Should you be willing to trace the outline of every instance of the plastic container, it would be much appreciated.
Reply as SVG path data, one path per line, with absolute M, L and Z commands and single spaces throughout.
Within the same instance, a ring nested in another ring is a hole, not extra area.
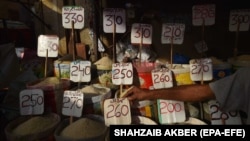
M 51 114 L 42 115 L 39 117 L 45 117 L 51 119 L 51 124 L 38 132 L 28 134 L 18 135 L 12 132 L 17 128 L 17 127 L 22 125 L 23 126 L 28 125 L 26 124 L 24 125 L 25 122 L 29 122 L 27 121 L 33 117 L 30 116 L 22 116 L 8 123 L 6 127 L 5 126 L 5 131 L 6 137 L 8 141 L 23 141 L 27 140 L 32 141 L 53 141 L 54 139 L 53 135 L 55 129 L 59 123 L 61 119 L 60 120 L 60 116 L 54 113 L 49 113 Z M 28 130 L 32 128 L 33 129 L 29 123 L 29 127 L 25 128 Z M 36 124 L 39 125 L 39 123 Z M 42 124 L 41 122 L 40 124 Z M 34 128 L 35 130 L 35 127 Z
M 53 112 L 58 114 L 61 115 L 62 107 L 63 95 L 65 90 L 69 89 L 70 85 L 70 80 L 64 79 L 60 79 L 56 77 L 46 77 L 48 78 L 39 79 L 35 81 L 30 82 L 26 84 L 27 89 L 39 89 L 43 90 L 44 96 L 44 109 L 45 113 L 49 112 L 47 113 Z
M 64 79 L 70 79 L 70 63 L 72 62 L 68 61 L 65 61 L 58 60 L 54 61 L 54 73 L 56 77 Z
M 190 71 L 190 66 L 187 64 L 173 64 L 172 67 L 171 71 L 172 70 L 174 74 L 174 78 L 172 78 L 176 80 L 173 82 L 176 82 L 176 86 L 183 85 L 193 84 L 195 83 L 191 80 Z M 170 66 L 168 65 L 167 65 L 168 67 Z
M 139 81 L 140 88 L 144 88 L 149 89 L 153 86 L 152 76 L 151 71 L 155 68 L 156 64 L 151 62 L 141 62 L 135 61 L 134 63 L 133 61 L 133 65 L 137 72 Z
M 54 138 L 55 136 L 56 141 L 74 141 L 72 140 L 77 141 L 103 141 L 105 140 L 108 129 L 107 125 L 106 127 L 104 121 L 103 116 L 98 115 L 94 115 L 90 114 L 91 115 L 86 115 L 83 117 L 82 118 L 88 118 L 101 123 L 102 124 L 103 122 L 103 126 L 99 127 L 104 129 L 100 132 L 95 134 L 97 135 L 90 137 L 86 137 L 86 138 L 84 137 L 75 139 L 68 137 L 62 136 L 61 133 L 67 126 L 69 126 L 70 122 L 69 124 L 69 119 L 64 119 L 57 127 L 54 133 Z M 81 130 L 81 132 L 86 132 L 88 131 Z M 82 119 L 80 118 L 74 121 L 75 122 L 80 119 Z M 78 130 L 76 129 L 71 129 L 74 130 Z M 92 128 L 88 129 L 91 130 L 91 129 Z M 72 122 L 71 124 L 73 124 Z
M 214 64 L 213 65 L 213 79 L 216 80 L 220 79 L 226 76 L 228 76 L 232 74 L 232 65 L 230 63 L 224 62 L 226 63 Z

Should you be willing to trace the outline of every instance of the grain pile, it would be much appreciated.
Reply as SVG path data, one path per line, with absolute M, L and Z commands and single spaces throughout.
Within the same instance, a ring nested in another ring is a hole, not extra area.
M 101 87 L 96 87 L 93 85 L 89 85 L 84 87 L 80 90 L 80 91 L 84 93 L 85 94 L 99 94 L 97 95 L 101 94 L 100 95 L 106 94 L 111 90 L 105 87 L 103 87 L 99 86 Z
M 104 123 L 93 119 L 87 118 L 81 118 L 74 122 L 64 128 L 60 134 L 60 136 L 73 139 L 78 139 L 91 138 L 96 137 L 105 133 L 107 128 Z
M 112 68 L 113 61 L 112 60 L 109 56 L 103 56 L 103 57 L 94 63 L 97 67 L 98 70 L 111 70 Z
M 40 133 L 44 131 L 45 131 L 53 126 L 56 121 L 55 119 L 50 117 L 44 116 L 35 116 L 37 117 L 33 117 L 24 122 L 20 124 L 15 128 L 13 129 L 12 133 L 16 135 L 21 136 L 30 135 Z
M 51 85 L 55 85 L 60 83 L 60 79 L 56 77 L 48 77 L 43 80 L 33 85 L 33 87 L 39 87 Z

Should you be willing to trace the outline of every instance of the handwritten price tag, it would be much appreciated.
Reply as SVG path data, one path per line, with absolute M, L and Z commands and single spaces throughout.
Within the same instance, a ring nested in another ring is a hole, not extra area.
M 240 125 L 242 124 L 241 119 L 241 117 L 238 111 L 226 112 L 222 112 L 219 107 L 219 103 L 215 100 L 211 100 L 208 102 L 211 118 L 211 124 L 214 125 L 230 125 L 234 124 L 236 125 Z
M 64 6 L 62 9 L 62 20 L 63 24 L 62 22 L 63 27 L 69 29 L 73 28 L 72 26 L 72 22 L 74 22 L 74 28 L 77 29 L 82 29 L 84 26 L 84 8 L 83 8 L 80 6 Z
M 131 39 L 131 43 L 134 44 L 152 44 L 152 25 L 148 24 L 146 24 L 134 23 L 133 25 L 132 23 Z
M 19 95 L 20 105 L 20 114 L 23 115 L 38 115 L 43 113 L 44 111 L 44 95 L 42 90 L 40 89 L 24 89 L 26 90 L 22 90 Z
M 70 63 L 70 80 L 74 82 L 89 82 L 91 79 L 91 62 L 89 61 L 85 61 L 77 60 Z
M 192 8 L 192 17 L 193 25 L 196 26 L 200 26 L 204 24 L 205 25 L 211 25 L 215 24 L 215 4 L 210 4 L 206 5 L 194 5 Z
M 104 32 L 107 33 L 114 33 L 112 32 L 119 33 L 124 33 L 126 30 L 126 23 L 125 10 L 121 8 L 107 8 L 103 10 L 103 24 Z M 115 27 L 115 32 L 114 29 L 114 25 Z
M 166 100 L 158 99 L 157 102 L 158 112 L 159 118 L 159 122 L 162 124 L 167 124 L 183 122 L 187 119 L 186 118 L 185 111 L 184 102 L 180 101 L 170 100 Z
M 62 110 L 62 114 L 65 115 L 69 116 L 80 117 L 82 114 L 83 104 L 84 94 L 79 91 L 72 91 L 66 90 L 68 91 L 64 91 L 63 103 Z
M 23 47 L 18 47 L 20 48 L 15 48 L 15 51 L 18 58 L 22 59 L 24 56 L 24 52 L 25 52 Z
M 170 44 L 172 42 L 174 44 L 182 44 L 184 39 L 185 26 L 184 24 L 172 23 L 166 23 L 162 25 L 162 33 L 161 40 L 162 44 Z
M 191 80 L 194 81 L 199 81 L 203 80 L 208 81 L 213 79 L 212 62 L 211 58 L 203 58 L 201 59 L 192 59 L 189 61 L 190 65 L 190 70 Z
M 229 31 L 238 31 L 236 30 L 243 31 L 247 31 L 249 30 L 250 14 L 250 9 L 244 9 L 240 10 L 232 10 L 230 11 L 229 26 Z M 239 25 L 239 30 L 238 28 Z
M 127 98 L 117 98 L 113 99 L 106 99 L 104 102 L 104 117 L 105 123 L 107 126 L 112 125 L 126 125 L 131 124 L 131 117 L 130 104 Z
M 55 35 L 39 35 L 38 40 L 38 46 L 37 53 L 39 57 L 57 57 L 58 55 L 59 39 L 59 37 Z M 48 55 L 47 53 L 48 50 Z
M 133 83 L 133 70 L 132 63 L 115 63 L 113 64 L 112 65 L 112 83 L 116 85 L 127 84 L 129 85 Z
M 195 47 L 198 53 L 202 53 L 207 51 L 208 49 L 207 45 L 205 41 L 201 41 L 196 43 L 195 42 Z
M 161 69 L 156 69 L 152 70 L 151 74 L 152 76 L 153 85 L 155 89 L 166 88 L 173 87 L 173 82 L 172 75 L 171 71 L 167 68 L 159 68 Z

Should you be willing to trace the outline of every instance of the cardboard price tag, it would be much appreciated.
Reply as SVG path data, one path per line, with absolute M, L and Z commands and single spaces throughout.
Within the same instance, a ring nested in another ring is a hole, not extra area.
M 131 119 L 131 115 L 130 104 L 127 98 L 116 98 L 112 99 L 106 99 L 104 102 L 104 117 L 105 123 L 107 126 L 114 125 L 127 125 L 131 124 L 132 120 Z
M 208 51 L 208 49 L 207 45 L 205 41 L 200 41 L 196 43 L 195 42 L 195 47 L 198 53 L 203 53 L 207 51 Z
M 81 117 L 82 113 L 83 106 L 84 94 L 82 92 L 78 91 L 72 91 L 66 90 L 68 91 L 64 91 L 63 101 L 62 112 L 63 115 L 78 117 Z
M 70 63 L 70 80 L 74 82 L 89 82 L 91 79 L 91 62 L 89 61 L 85 61 L 77 60 Z
M 42 90 L 40 89 L 24 89 L 26 90 L 22 90 L 19 95 L 20 107 L 20 114 L 23 115 L 38 115 L 43 113 L 44 111 L 44 95 Z
M 152 78 L 153 84 L 154 89 L 158 89 L 165 88 L 173 87 L 173 82 L 172 75 L 171 71 L 167 68 L 161 68 L 159 69 L 155 69 L 151 71 Z
M 39 57 L 57 57 L 58 55 L 59 39 L 59 37 L 55 35 L 39 35 L 38 40 L 38 46 L 37 53 Z
M 170 100 L 166 100 L 158 99 L 157 102 L 158 112 L 159 118 L 159 122 L 162 124 L 168 124 L 184 122 L 186 120 L 186 116 L 185 111 L 184 102 L 180 101 Z
M 112 83 L 116 85 L 126 84 L 129 85 L 133 83 L 133 70 L 132 63 L 115 63 L 113 64 L 112 65 Z
M 189 62 L 190 66 L 190 70 L 191 80 L 194 81 L 200 81 L 204 80 L 205 81 L 209 81 L 213 79 L 213 75 L 212 62 L 211 58 L 202 58 L 200 59 L 191 59 Z
M 63 6 L 62 11 L 62 23 L 63 27 L 69 29 L 73 28 L 72 26 L 72 22 L 74 22 L 74 29 L 82 29 L 84 26 L 84 8 L 80 6 Z
M 194 5 L 192 8 L 192 22 L 194 26 L 209 25 L 214 25 L 215 23 L 215 8 L 216 8 L 215 4 L 207 4 L 205 5 Z
M 182 44 L 184 39 L 185 28 L 185 24 L 171 23 L 165 23 L 163 24 L 162 25 L 162 31 L 161 40 L 162 44 L 172 44 L 170 43 L 177 44 Z
M 208 102 L 209 108 L 209 109 L 211 117 L 211 124 L 214 125 L 240 125 L 242 124 L 241 119 L 241 117 L 238 111 L 224 112 L 223 112 L 220 110 L 218 102 L 215 100 L 211 100 Z
M 125 13 L 126 13 L 124 9 L 120 8 L 105 8 L 103 11 L 103 28 L 105 33 L 125 33 L 126 29 L 126 18 Z M 115 25 L 115 29 L 114 31 L 114 27 Z
M 250 16 L 250 9 L 242 9 L 240 10 L 232 10 L 230 11 L 229 26 L 229 31 L 247 31 L 249 30 Z
M 131 38 L 131 43 L 134 44 L 152 44 L 152 25 L 148 24 L 134 23 L 133 25 L 132 23 Z

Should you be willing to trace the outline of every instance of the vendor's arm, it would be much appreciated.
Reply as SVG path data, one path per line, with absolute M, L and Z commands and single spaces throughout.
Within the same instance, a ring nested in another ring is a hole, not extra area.
M 211 99 L 215 99 L 215 96 L 213 92 L 207 84 L 199 85 L 201 84 L 193 84 L 191 85 L 183 85 L 169 88 L 150 90 L 146 89 L 142 89 L 135 86 L 126 93 L 123 97 L 127 97 L 130 100 L 154 100 L 158 99 L 175 100 L 191 102 L 208 100 Z

